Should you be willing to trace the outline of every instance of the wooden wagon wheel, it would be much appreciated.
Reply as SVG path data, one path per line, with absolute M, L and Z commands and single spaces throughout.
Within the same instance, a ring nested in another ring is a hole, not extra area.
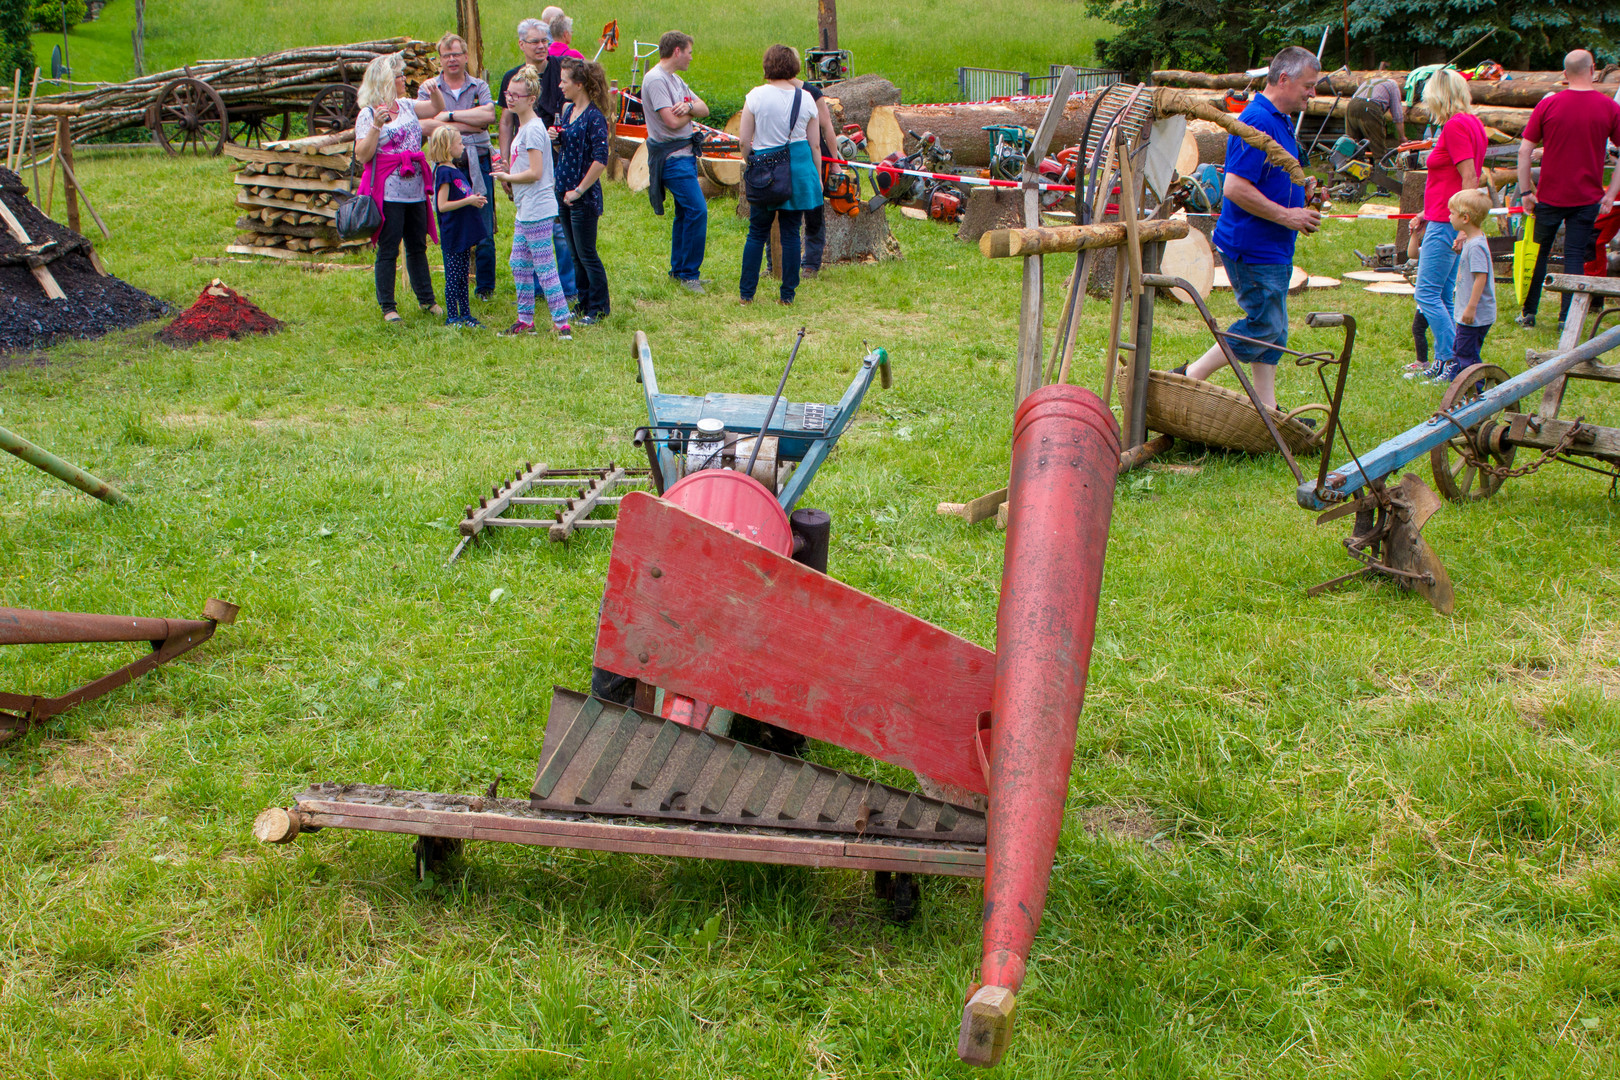
M 1489 437 L 1492 431 L 1501 431 L 1503 415 L 1520 413 L 1519 402 L 1512 402 L 1501 412 L 1460 433 L 1453 427 L 1454 438 L 1430 451 L 1434 486 L 1451 502 L 1468 502 L 1488 498 L 1501 488 L 1506 478 L 1480 469 L 1469 458 L 1500 469 L 1511 468 L 1516 452 L 1515 445 Z M 1441 401 L 1440 409 L 1443 413 L 1462 401 L 1478 396 L 1510 378 L 1502 368 L 1487 363 L 1468 367 L 1452 381 Z
M 330 84 L 320 89 L 311 101 L 308 112 L 308 131 L 309 135 L 330 134 L 345 131 L 353 127 L 358 113 L 357 90 L 346 84 Z
M 217 92 L 205 82 L 192 78 L 179 78 L 166 85 L 149 112 L 148 123 L 159 143 L 173 156 L 188 151 L 196 155 L 217 156 L 221 151 L 228 133 L 228 115 L 225 104 Z
M 276 114 L 255 111 L 231 120 L 229 127 L 229 141 L 236 145 L 262 147 L 266 142 L 288 139 L 291 127 L 291 110 L 285 110 L 280 113 L 278 133 L 271 133 L 276 127 Z

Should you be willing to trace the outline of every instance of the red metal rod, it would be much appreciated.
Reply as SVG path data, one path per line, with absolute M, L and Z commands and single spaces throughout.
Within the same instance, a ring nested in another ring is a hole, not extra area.
M 1043 911 L 1059 836 L 1094 634 L 1120 451 L 1118 428 L 1109 408 L 1090 390 L 1056 383 L 1029 395 L 1015 414 L 1005 561 L 997 619 L 996 672 L 989 747 L 989 812 L 981 979 L 964 1010 L 958 1049 L 962 1061 L 994 1065 L 1006 1048 L 1015 1000 Z
M 212 626 L 211 621 L 167 619 L 0 608 L 0 645 L 25 644 L 62 644 L 66 643 L 164 641 L 178 634 L 206 629 Z

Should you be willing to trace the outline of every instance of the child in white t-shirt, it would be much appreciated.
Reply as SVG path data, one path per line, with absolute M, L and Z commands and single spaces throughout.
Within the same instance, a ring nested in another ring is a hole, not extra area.
M 534 110 L 541 80 L 533 66 L 527 66 L 511 79 L 507 92 L 508 106 L 516 112 L 519 126 L 511 146 L 511 160 L 508 171 L 492 173 L 495 179 L 511 184 L 515 208 L 510 265 L 517 291 L 517 320 L 506 334 L 535 333 L 534 318 L 536 285 L 545 295 L 555 332 L 561 340 L 572 340 L 567 301 L 561 286 L 551 228 L 558 212 L 554 188 L 550 133 Z

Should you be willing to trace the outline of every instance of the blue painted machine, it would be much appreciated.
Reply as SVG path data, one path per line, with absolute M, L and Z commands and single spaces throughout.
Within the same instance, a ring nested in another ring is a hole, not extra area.
M 1598 365 L 1595 359 L 1620 345 L 1620 326 L 1596 333 L 1606 317 L 1620 313 L 1620 305 L 1603 308 L 1592 322 L 1592 337 L 1580 344 L 1594 297 L 1620 299 L 1620 279 L 1554 274 L 1545 278 L 1548 290 L 1574 294 L 1559 347 L 1550 354 L 1529 353 L 1529 369 L 1513 377 L 1497 365 L 1479 364 L 1462 371 L 1448 388 L 1434 416 L 1361 455 L 1353 449 L 1338 419 L 1337 402 L 1343 391 L 1344 372 L 1341 368 L 1327 439 L 1329 453 L 1337 435 L 1350 459 L 1330 471 L 1326 452 L 1317 478 L 1300 482 L 1295 496 L 1302 509 L 1322 511 L 1318 524 L 1354 515 L 1354 530 L 1344 545 L 1362 568 L 1309 589 L 1311 596 L 1353 579 L 1371 575 L 1389 577 L 1403 588 L 1416 590 L 1443 614 L 1453 611 L 1453 591 L 1446 570 L 1419 534 L 1423 525 L 1442 504 L 1440 496 L 1413 473 L 1391 482 L 1403 467 L 1428 453 L 1435 486 L 1452 502 L 1468 502 L 1490 497 L 1510 478 L 1528 475 L 1550 461 L 1558 460 L 1620 480 L 1620 429 L 1587 424 L 1583 415 L 1572 421 L 1557 417 L 1569 379 L 1620 383 L 1620 365 Z M 1541 452 L 1538 458 L 1515 469 L 1514 459 L 1519 447 Z M 1539 390 L 1542 396 L 1535 412 L 1520 411 L 1520 402 Z M 1594 459 L 1603 465 L 1585 464 L 1575 458 Z
M 646 449 L 651 469 L 651 481 L 659 494 L 696 468 L 734 467 L 740 470 L 755 451 L 754 443 L 763 429 L 764 441 L 751 474 L 776 495 L 784 511 L 791 512 L 859 407 L 875 373 L 885 388 L 891 385 L 890 363 L 885 349 L 871 349 L 839 402 L 830 404 L 792 402 L 754 394 L 709 393 L 701 396 L 666 394 L 659 389 L 647 335 L 637 331 L 633 347 L 647 402 L 649 425 L 636 431 L 635 444 Z

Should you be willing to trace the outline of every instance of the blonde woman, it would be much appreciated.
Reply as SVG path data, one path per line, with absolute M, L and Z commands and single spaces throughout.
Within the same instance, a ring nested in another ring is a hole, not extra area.
M 1449 204 L 1453 195 L 1479 185 L 1480 167 L 1489 143 L 1482 124 L 1474 114 L 1467 82 L 1455 70 L 1443 69 L 1430 77 L 1423 90 L 1423 105 L 1441 132 L 1427 162 L 1423 234 L 1415 285 L 1415 302 L 1434 337 L 1434 360 L 1420 375 L 1429 381 L 1440 378 L 1453 357 L 1455 332 L 1454 291 L 1459 255 L 1454 249 L 1459 233 L 1451 226 Z
M 552 229 L 558 214 L 549 130 L 535 111 L 542 83 L 539 71 L 531 65 L 525 67 L 511 79 L 506 94 L 508 108 L 514 113 L 519 124 L 511 145 L 511 159 L 507 170 L 493 173 L 495 179 L 511 186 L 515 207 L 512 246 L 509 262 L 517 293 L 517 320 L 505 335 L 534 334 L 536 291 L 544 295 L 557 339 L 572 340 L 568 305 L 559 279 Z
M 376 200 L 384 221 L 372 239 L 377 248 L 374 273 L 377 300 L 388 323 L 401 321 L 394 302 L 398 251 L 402 240 L 406 251 L 406 267 L 412 290 L 423 311 L 440 316 L 444 310 L 436 303 L 427 256 L 427 237 L 438 235 L 429 201 L 432 190 L 432 172 L 422 152 L 424 137 L 441 125 L 434 117 L 444 111 L 442 97 L 435 85 L 428 100 L 417 101 L 408 96 L 402 57 L 397 53 L 378 56 L 368 66 L 358 93 L 359 112 L 355 124 L 355 158 L 366 165 L 357 191 Z

